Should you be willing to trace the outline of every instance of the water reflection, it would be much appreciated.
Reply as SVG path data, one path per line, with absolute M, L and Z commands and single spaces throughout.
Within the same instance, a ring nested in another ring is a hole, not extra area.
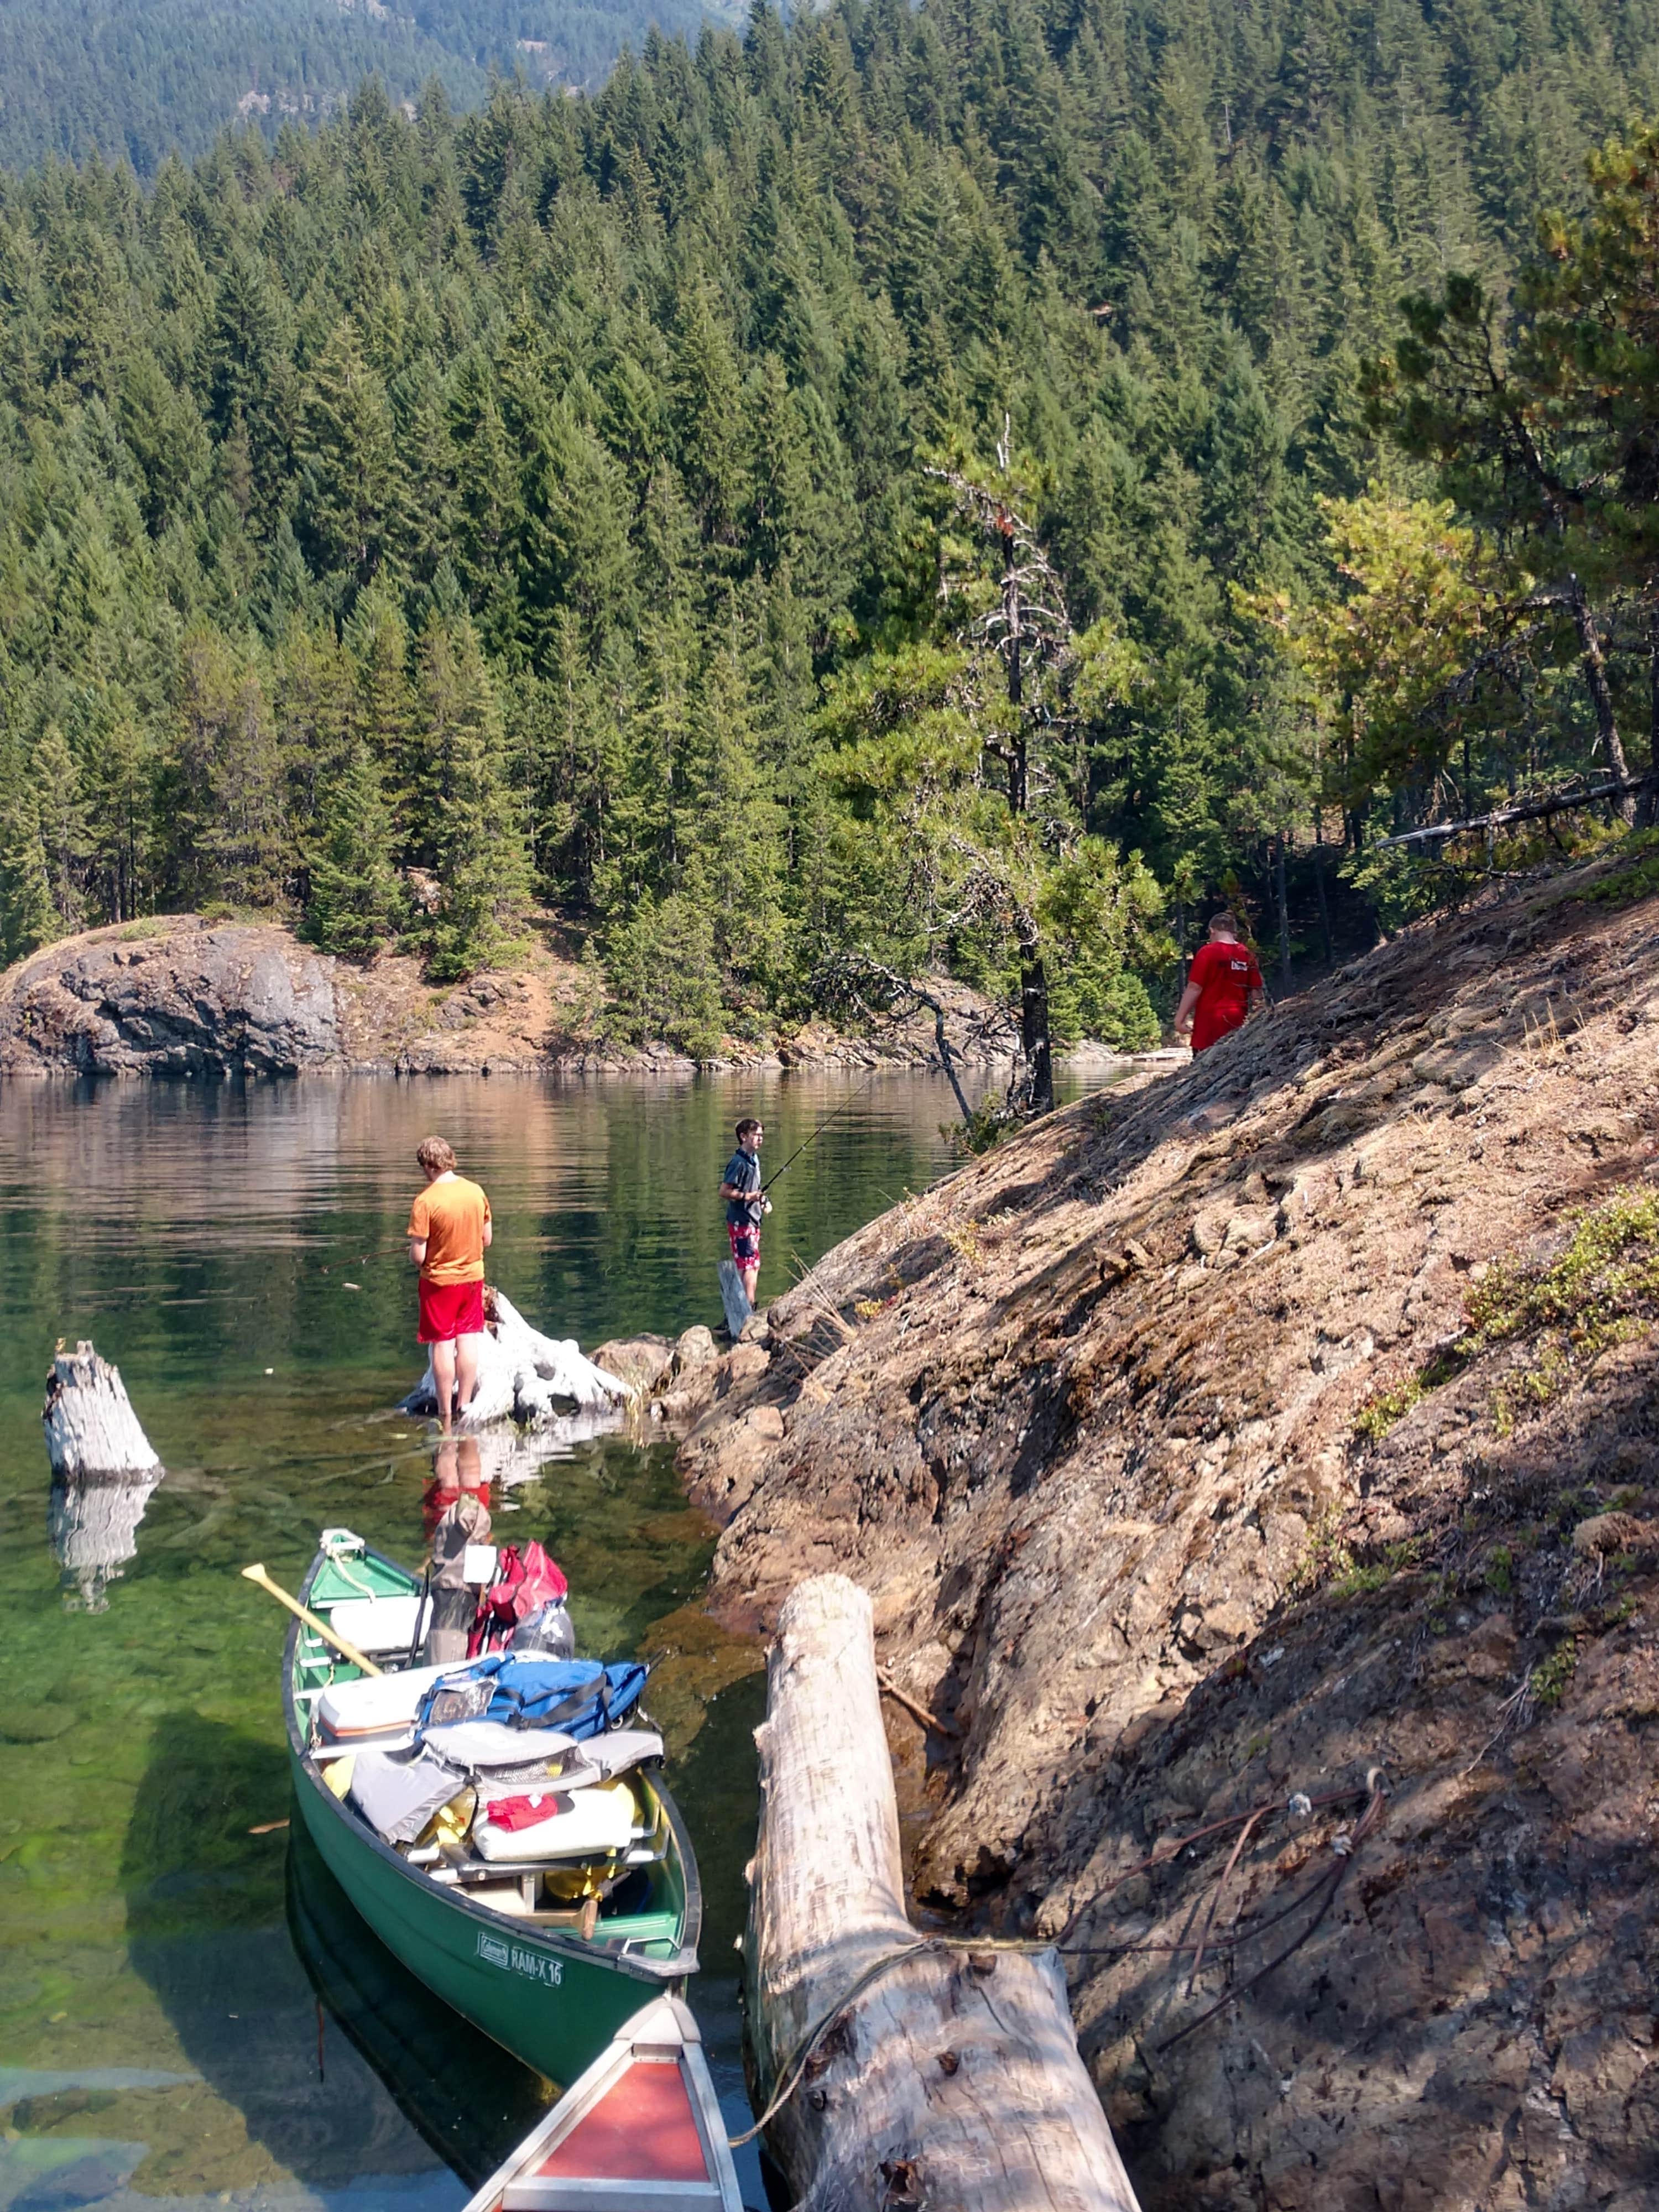
M 149 1500 L 165 1472 L 159 1467 L 142 1474 L 82 1472 L 53 1476 L 48 1506 L 48 1539 L 62 1571 L 64 1609 L 100 1613 L 108 1608 L 107 1583 L 120 1577 L 126 1563 L 137 1556 L 137 1531 Z
M 296 1813 L 290 1832 L 287 1867 L 287 1921 L 293 1948 L 319 1999 L 318 2065 L 320 2081 L 333 2063 L 327 2027 L 337 2026 L 372 2068 L 408 2123 L 468 2187 L 477 2187 L 527 2132 L 551 2100 L 556 2087 L 495 2045 L 434 1997 L 373 1935 L 335 1881 Z

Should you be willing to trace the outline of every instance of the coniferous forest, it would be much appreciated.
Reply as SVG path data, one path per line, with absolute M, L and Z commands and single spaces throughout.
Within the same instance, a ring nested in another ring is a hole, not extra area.
M 340 108 L 366 76 L 377 75 L 395 102 L 412 102 L 431 78 L 459 106 L 476 106 L 487 96 L 492 77 L 521 76 L 532 84 L 599 85 L 628 40 L 637 45 L 653 25 L 695 35 L 703 20 L 727 11 L 690 0 L 125 0 L 115 9 L 88 0 L 0 0 L 0 166 L 21 167 L 48 156 L 124 158 L 144 178 L 172 151 L 199 155 L 224 126 L 240 118 L 272 137 L 289 117 L 312 124 Z
M 8 958 L 73 928 L 185 906 L 265 911 L 349 957 L 401 940 L 442 978 L 506 956 L 532 915 L 551 913 L 587 962 L 611 1030 L 708 1048 L 941 967 L 1002 994 L 1044 963 L 1055 1033 L 1140 1042 L 1204 900 L 1237 898 L 1267 945 L 1317 956 L 1442 894 L 1439 878 L 1376 841 L 1582 772 L 1643 770 L 1657 683 L 1650 246 L 1659 156 L 1638 122 L 1659 108 L 1659 1 L 1317 0 L 852 0 L 788 21 L 757 3 L 743 32 L 647 39 L 590 95 L 502 84 L 472 113 L 429 82 L 410 116 L 372 77 L 321 127 L 235 131 L 149 181 L 95 159 L 0 177 L 0 948 Z

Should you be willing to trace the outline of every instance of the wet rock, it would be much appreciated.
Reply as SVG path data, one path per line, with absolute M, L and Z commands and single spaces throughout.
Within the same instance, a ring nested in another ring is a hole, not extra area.
M 672 1340 L 657 1334 L 645 1334 L 629 1338 L 613 1340 L 599 1346 L 592 1355 L 594 1364 L 646 1397 L 653 1396 L 669 1381 L 673 1370 L 676 1347 Z

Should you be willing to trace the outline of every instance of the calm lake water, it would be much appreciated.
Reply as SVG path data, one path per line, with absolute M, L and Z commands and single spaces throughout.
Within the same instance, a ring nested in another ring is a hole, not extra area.
M 0 2212 L 243 2204 L 270 2212 L 449 2212 L 529 2124 L 546 2090 L 401 1974 L 282 1822 L 289 1812 L 277 1673 L 286 1618 L 236 1571 L 252 1559 L 293 1588 L 325 1522 L 348 1524 L 397 1557 L 419 1559 L 430 1455 L 421 1429 L 384 1411 L 416 1378 L 412 1281 L 401 1240 L 419 1137 L 440 1130 L 490 1191 L 496 1224 L 490 1276 L 538 1326 L 581 1340 L 720 1319 L 714 1265 L 726 1246 L 716 1186 L 738 1113 L 763 1114 L 774 1167 L 837 1103 L 848 1108 L 778 1186 L 764 1251 L 763 1301 L 843 1235 L 951 1164 L 938 1126 L 955 1114 L 943 1080 L 907 1073 L 863 1080 L 794 1074 L 657 1085 L 369 1079 L 249 1088 L 0 1085 Z M 542 1539 L 568 1569 L 582 1650 L 659 1656 L 650 1702 L 670 1735 L 673 1784 L 695 1832 L 708 1905 L 696 2002 L 732 2118 L 743 2116 L 732 1953 L 755 1812 L 751 1729 L 762 1709 L 757 1651 L 716 1633 L 697 1609 L 713 1535 L 680 1495 L 668 1450 L 607 1440 L 548 1462 L 494 1501 L 501 1534 Z M 58 1337 L 88 1336 L 117 1363 L 167 1474 L 154 1491 L 52 1499 L 38 1417 L 46 1370 Z

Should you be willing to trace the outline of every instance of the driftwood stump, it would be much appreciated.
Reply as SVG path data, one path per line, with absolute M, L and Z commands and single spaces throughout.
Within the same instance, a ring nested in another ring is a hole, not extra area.
M 47 1449 L 54 1475 L 64 1477 L 95 1474 L 143 1473 L 159 1469 L 161 1464 L 132 1408 L 118 1370 L 98 1355 L 90 1341 L 80 1340 L 72 1354 L 59 1350 L 49 1372 L 42 1417 Z
M 538 1426 L 556 1422 L 556 1401 L 568 1401 L 585 1414 L 614 1412 L 619 1419 L 634 1394 L 627 1384 L 585 1359 L 575 1340 L 552 1340 L 531 1327 L 501 1291 L 485 1289 L 486 1330 L 477 1339 L 477 1378 L 473 1402 L 459 1415 L 456 1426 L 461 1434 L 475 1434 L 506 1419 Z M 439 1410 L 430 1358 L 424 1376 L 398 1409 L 413 1415 L 433 1415 Z
M 836 2015 L 769 2131 L 769 2146 L 796 2193 L 798 2212 L 882 2212 L 906 2203 L 981 2212 L 1135 2212 L 1135 2197 L 1077 2049 L 1058 1955 L 932 1944 L 847 1995 L 877 1962 L 922 1941 L 906 1912 L 896 1805 L 879 1700 L 868 1596 L 846 1577 L 830 1574 L 799 1584 L 783 1606 L 769 1665 L 768 1718 L 756 1734 L 761 1758 L 762 1810 L 745 1945 L 747 2026 L 758 2111 L 769 2101 L 809 2030 L 832 2011 Z
M 136 1529 L 164 1469 L 143 1432 L 116 1368 L 99 1357 L 90 1342 L 82 1340 L 72 1353 L 58 1352 L 48 1376 L 42 1423 L 53 1476 L 47 1516 L 51 1544 L 62 1568 L 66 1604 L 96 1613 L 107 1609 L 106 1587 L 137 1552 Z

